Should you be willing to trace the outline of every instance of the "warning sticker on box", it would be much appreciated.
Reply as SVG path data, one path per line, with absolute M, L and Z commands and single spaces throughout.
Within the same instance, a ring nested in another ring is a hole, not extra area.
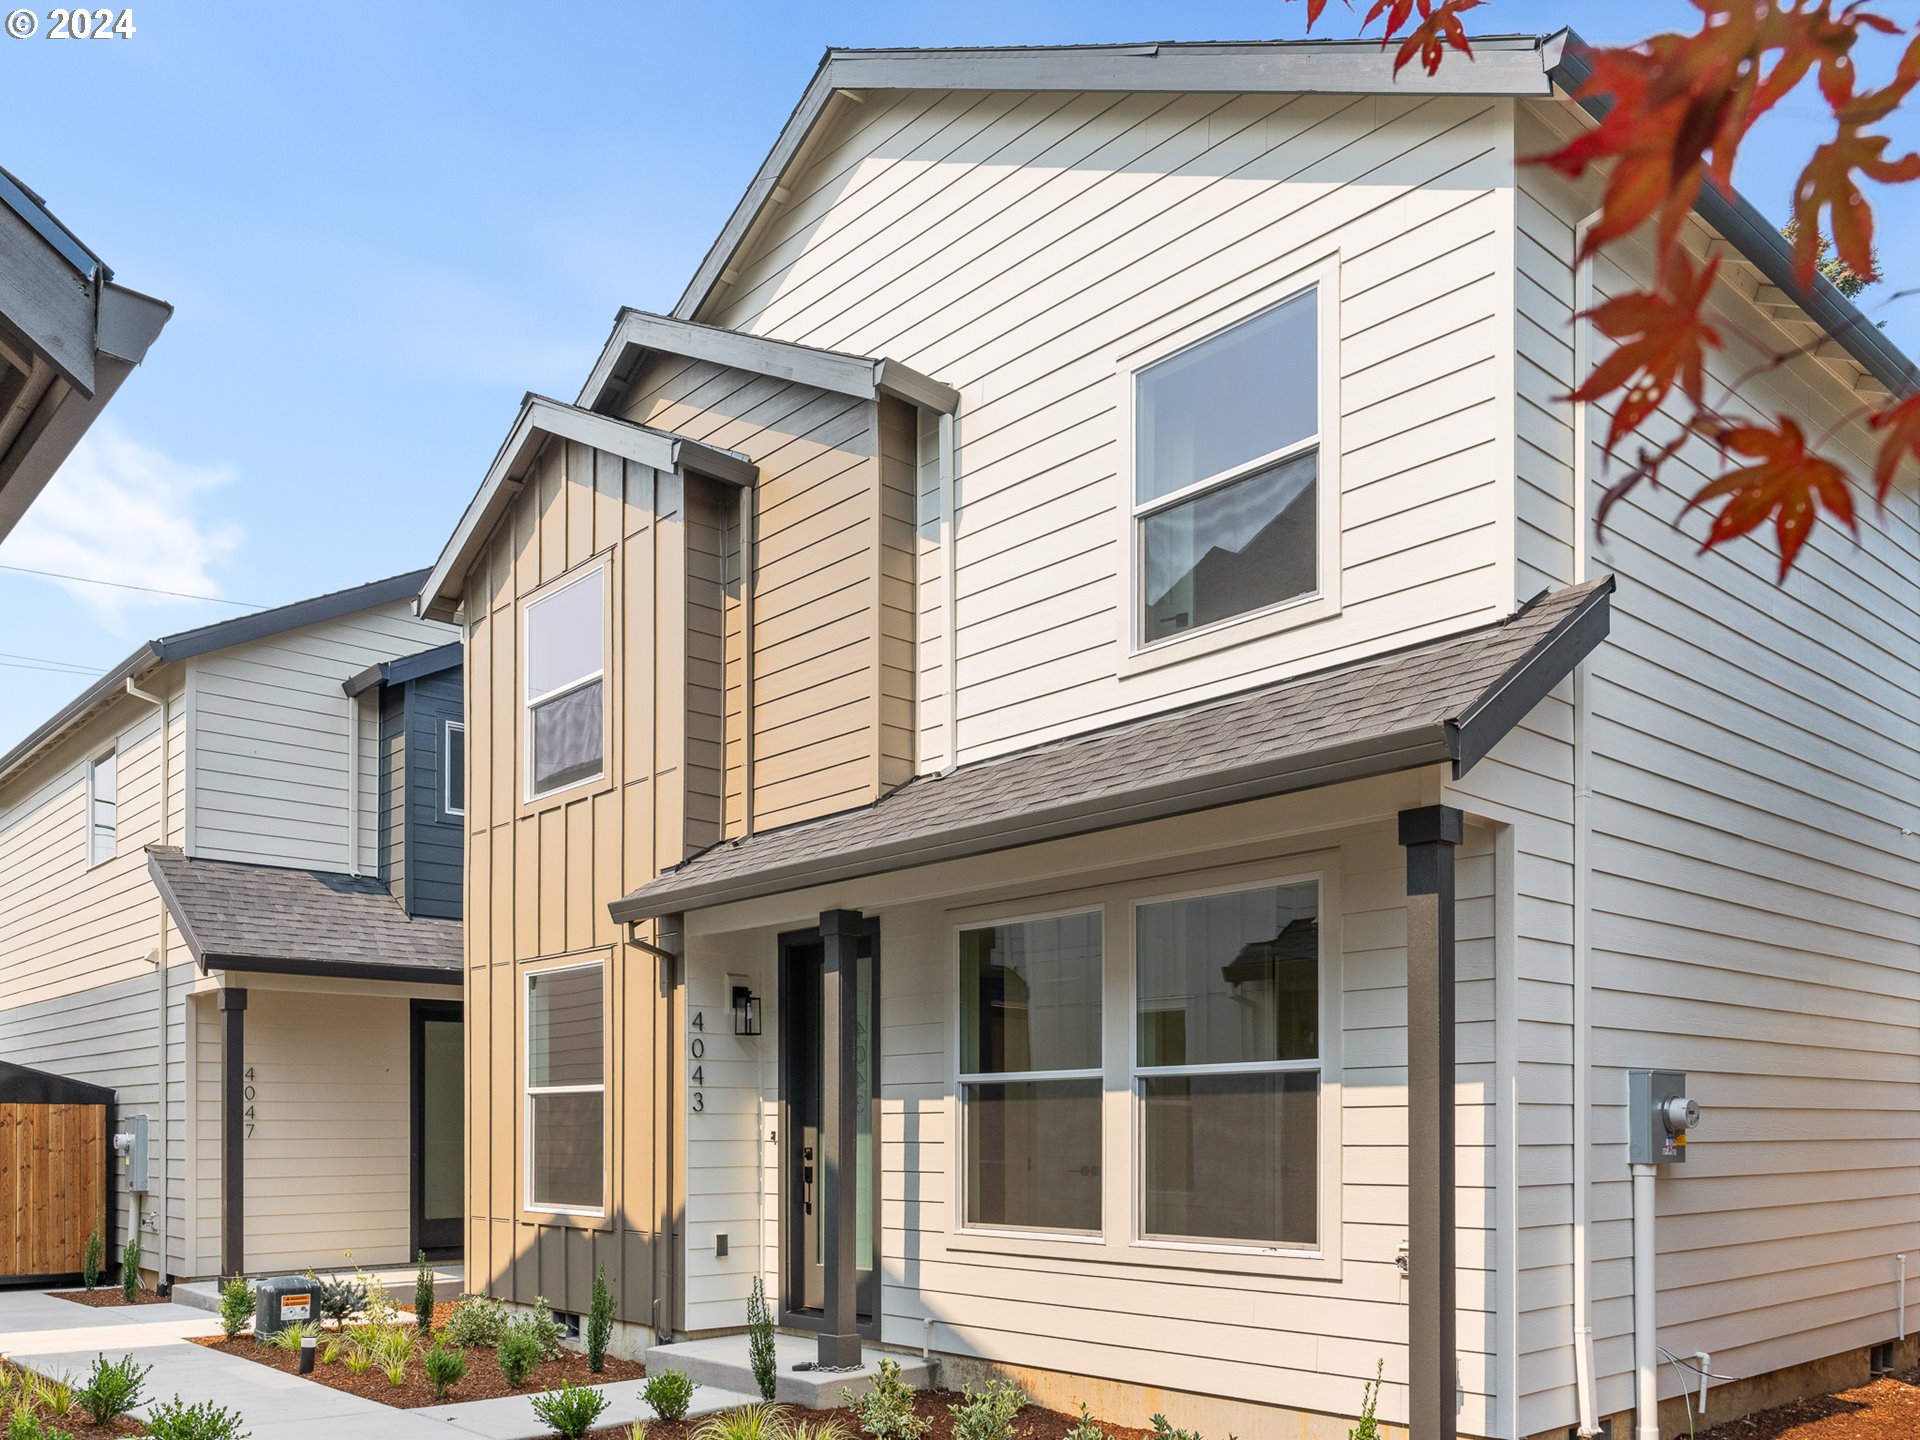
M 310 1292 L 290 1292 L 282 1295 L 280 1302 L 280 1319 L 285 1322 L 304 1321 L 311 1319 L 312 1305 Z

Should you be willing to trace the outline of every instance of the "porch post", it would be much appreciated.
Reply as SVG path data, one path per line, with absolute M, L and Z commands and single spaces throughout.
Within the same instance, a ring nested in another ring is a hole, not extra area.
M 222 1085 L 220 1114 L 222 1202 L 221 1261 L 222 1274 L 229 1276 L 245 1271 L 244 1214 L 245 1061 L 244 1019 L 248 998 L 247 989 L 224 987 L 218 991 L 222 1025 Z
M 858 1170 L 857 1147 L 857 1089 L 858 947 L 864 921 L 860 912 L 835 909 L 821 914 L 819 923 L 824 955 L 822 1034 L 824 1080 L 821 1128 L 821 1195 L 824 1208 L 824 1315 L 818 1342 L 818 1363 L 824 1367 L 852 1367 L 861 1364 L 862 1350 L 857 1317 L 856 1235 Z
M 1411 1440 L 1456 1440 L 1455 1097 L 1455 850 L 1462 838 L 1463 820 L 1459 809 L 1438 804 L 1399 813 L 1399 841 L 1406 850 L 1408 907 L 1407 972 L 1407 1077 Z

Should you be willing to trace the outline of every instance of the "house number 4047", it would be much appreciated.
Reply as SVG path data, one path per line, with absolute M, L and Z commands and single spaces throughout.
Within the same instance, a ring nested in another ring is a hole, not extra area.
M 691 1014 L 689 1021 L 690 1036 L 688 1053 L 691 1064 L 689 1078 L 689 1103 L 692 1113 L 704 1112 L 704 1062 L 705 1053 L 704 1030 L 704 1013 L 696 1009 Z

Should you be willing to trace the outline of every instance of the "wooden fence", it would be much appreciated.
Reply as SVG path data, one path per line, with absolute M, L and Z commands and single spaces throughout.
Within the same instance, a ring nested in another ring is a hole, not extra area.
M 87 1237 L 98 1227 L 104 1243 L 103 1271 L 115 1260 L 109 1197 L 111 1169 L 111 1105 L 103 1098 L 61 1098 L 57 1090 L 82 1086 L 55 1081 L 54 1094 L 44 1085 L 8 1085 L 0 1074 L 0 1283 L 49 1280 L 81 1274 Z

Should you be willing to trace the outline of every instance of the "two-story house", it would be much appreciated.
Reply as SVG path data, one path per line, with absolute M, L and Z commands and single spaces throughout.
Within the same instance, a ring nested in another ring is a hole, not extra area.
M 113 1088 L 122 1133 L 146 1118 L 146 1189 L 133 1190 L 139 1166 L 118 1164 L 111 1234 L 141 1237 L 149 1283 L 305 1268 L 407 1262 L 420 1249 L 457 1254 L 462 1234 L 461 846 L 464 772 L 459 639 L 447 626 L 415 619 L 409 602 L 424 576 L 418 572 L 150 641 L 0 758 L 0 1058 Z
M 1383 1416 L 1423 1439 L 1592 1433 L 1684 1434 L 1683 1403 L 1714 1418 L 1914 1352 L 1901 1275 L 1920 1238 L 1919 919 L 1920 516 L 1909 492 L 1816 539 L 1783 585 L 1765 537 L 1697 556 L 1702 525 L 1661 492 L 1635 493 L 1595 535 L 1606 413 L 1566 403 L 1598 347 L 1576 315 L 1630 280 L 1635 255 L 1575 262 L 1598 192 L 1523 163 L 1580 127 L 1581 47 L 1568 36 L 1482 39 L 1430 79 L 1370 42 L 831 52 L 672 316 L 625 311 L 573 403 L 530 396 L 421 594 L 421 613 L 462 623 L 468 647 L 469 1284 L 578 1312 L 603 1261 L 627 1320 L 669 1338 L 738 1331 L 755 1278 L 830 1366 L 875 1345 L 933 1353 L 952 1382 L 998 1367 L 1049 1404 L 1244 1436 L 1342 1435 L 1384 1360 Z M 1716 384 L 1753 370 L 1740 403 L 1795 415 L 1869 469 L 1857 398 L 1911 385 L 1911 366 L 1828 285 L 1795 291 L 1780 237 L 1741 199 L 1708 193 L 1687 240 L 1723 258 Z M 1646 1071 L 1687 1077 L 1634 1103 Z

